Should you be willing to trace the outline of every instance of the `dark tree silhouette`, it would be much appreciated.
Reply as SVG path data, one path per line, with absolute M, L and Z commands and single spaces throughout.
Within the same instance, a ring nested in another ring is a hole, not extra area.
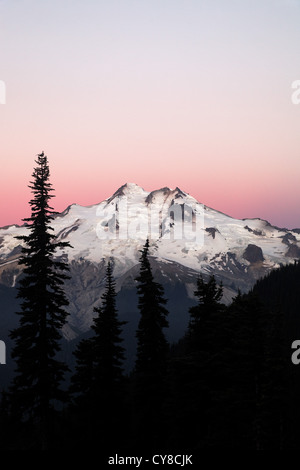
M 119 384 L 123 377 L 124 348 L 119 344 L 123 341 L 121 337 L 122 327 L 126 322 L 119 320 L 116 305 L 116 297 L 115 282 L 112 275 L 113 269 L 112 264 L 109 260 L 106 271 L 106 289 L 101 298 L 102 302 L 101 306 L 93 310 L 99 315 L 94 320 L 92 327 L 95 333 L 94 339 L 95 345 L 95 354 L 94 358 L 95 372 L 95 383 L 96 389 L 103 390 L 110 396 L 116 393 Z
M 171 376 L 172 385 L 171 390 L 174 402 L 173 407 L 176 420 L 169 432 L 174 433 L 173 444 L 180 445 L 180 441 L 176 441 L 176 433 L 178 438 L 178 426 L 185 427 L 184 433 L 181 444 L 199 449 L 214 445 L 215 433 L 216 410 L 219 406 L 220 396 L 220 386 L 222 378 L 223 359 L 221 351 L 224 345 L 224 327 L 225 307 L 220 303 L 223 291 L 222 285 L 218 286 L 213 275 L 206 283 L 200 275 L 194 293 L 198 303 L 189 309 L 190 315 L 190 320 L 185 340 L 185 353 L 172 361 Z M 189 426 L 184 426 L 189 416 Z
M 222 308 L 220 301 L 222 299 L 223 291 L 222 284 L 218 287 L 214 276 L 210 277 L 207 283 L 204 281 L 202 276 L 200 275 L 197 280 L 197 287 L 194 294 L 198 301 L 197 305 L 190 308 L 190 317 L 189 330 L 192 335 L 194 335 L 197 342 L 200 347 L 203 348 L 203 342 L 200 346 L 197 337 L 202 334 L 204 325 L 209 321 L 214 314 Z
M 143 381 L 143 377 L 147 383 L 147 387 L 157 381 L 160 382 L 165 372 L 166 355 L 168 350 L 168 345 L 164 333 L 163 328 L 169 327 L 167 319 L 168 311 L 164 306 L 167 302 L 163 295 L 163 289 L 161 285 L 154 280 L 149 259 L 149 242 L 148 238 L 141 253 L 140 262 L 140 274 L 136 279 L 138 283 L 137 288 L 139 298 L 138 305 L 140 312 L 140 319 L 136 335 L 138 340 L 137 351 L 137 356 L 135 369 L 136 373 Z
M 156 421 L 160 414 L 162 401 L 165 394 L 166 379 L 166 371 L 167 355 L 169 348 L 163 329 L 168 327 L 166 303 L 162 286 L 154 280 L 149 259 L 149 240 L 147 239 L 140 256 L 140 273 L 137 279 L 138 305 L 140 312 L 140 318 L 136 334 L 137 340 L 137 354 L 135 368 L 136 392 L 136 405 L 139 410 L 139 415 L 140 421 L 154 438 L 158 430 L 156 426 Z
M 67 313 L 65 308 L 68 304 L 63 288 L 64 282 L 68 277 L 65 273 L 68 269 L 67 264 L 61 259 L 55 258 L 55 251 L 71 245 L 65 242 L 58 242 L 50 225 L 55 213 L 49 205 L 53 189 L 49 180 L 50 174 L 47 156 L 41 153 L 36 160 L 37 165 L 32 173 L 33 180 L 29 186 L 34 196 L 29 203 L 31 207 L 31 217 L 24 219 L 28 224 L 29 235 L 16 237 L 24 242 L 19 263 L 23 268 L 23 276 L 20 281 L 18 289 L 18 296 L 21 300 L 20 323 L 10 334 L 15 343 L 12 354 L 17 364 L 16 375 L 10 390 L 12 409 L 20 414 L 20 418 L 31 419 L 33 423 L 37 424 L 38 438 L 41 448 L 49 447 L 50 417 L 54 401 L 64 401 L 66 397 L 64 392 L 59 388 L 68 367 L 56 358 L 56 354 L 60 349 L 61 329 L 66 322 Z
M 116 294 L 112 263 L 109 260 L 106 271 L 106 280 L 105 293 L 101 296 L 102 304 L 93 310 L 98 314 L 95 318 L 91 327 L 94 332 L 93 336 L 88 339 L 81 340 L 74 354 L 76 358 L 76 371 L 72 379 L 71 391 L 74 395 L 76 405 L 88 421 L 93 435 L 96 427 L 96 436 L 100 431 L 102 442 L 109 442 L 113 430 L 121 412 L 122 404 L 122 398 L 124 349 L 121 345 L 122 341 L 122 327 L 126 322 L 119 320 L 116 305 Z M 118 431 L 114 429 L 116 437 Z M 92 434 L 91 439 L 95 438 Z

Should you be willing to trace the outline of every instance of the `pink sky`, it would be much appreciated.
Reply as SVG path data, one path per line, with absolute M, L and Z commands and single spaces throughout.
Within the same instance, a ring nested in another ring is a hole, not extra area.
M 300 226 L 300 105 L 291 103 L 292 82 L 300 78 L 300 3 L 296 0 L 213 1 L 199 0 L 109 1 L 74 1 L 0 0 L 0 79 L 6 83 L 6 105 L 0 104 L 1 169 L 0 184 L 0 226 L 19 222 L 28 215 L 29 191 L 27 187 L 34 165 L 35 155 L 43 150 L 48 156 L 56 198 L 53 202 L 55 209 L 60 211 L 73 202 L 84 205 L 94 204 L 108 197 L 125 182 L 134 182 L 149 191 L 165 186 L 179 187 L 207 205 L 238 218 L 261 217 L 276 225 L 292 228 Z

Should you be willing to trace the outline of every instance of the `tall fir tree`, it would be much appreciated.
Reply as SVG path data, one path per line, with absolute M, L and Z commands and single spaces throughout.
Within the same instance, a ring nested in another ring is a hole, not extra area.
M 258 405 L 260 401 L 262 368 L 265 344 L 265 314 L 263 306 L 254 295 L 243 295 L 239 292 L 227 309 L 226 320 L 223 329 L 226 341 L 221 350 L 223 363 L 221 379 L 222 383 L 221 406 L 216 411 L 217 419 L 214 424 L 218 438 L 218 442 L 222 442 L 226 448 L 256 449 L 258 422 Z
M 139 300 L 138 305 L 140 312 L 140 318 L 136 335 L 138 343 L 137 346 L 137 355 L 135 369 L 136 374 L 143 378 L 148 382 L 152 383 L 159 382 L 165 373 L 166 359 L 166 355 L 168 351 L 168 344 L 163 329 L 169 326 L 167 318 L 168 312 L 164 305 L 168 302 L 164 297 L 163 286 L 154 280 L 149 259 L 149 240 L 147 239 L 142 251 L 140 259 L 140 273 L 136 280 Z
M 21 300 L 21 306 L 19 326 L 9 334 L 15 342 L 12 354 L 17 366 L 16 372 L 10 391 L 12 409 L 19 413 L 20 418 L 31 419 L 32 424 L 37 425 L 37 434 L 40 441 L 39 446 L 45 449 L 50 446 L 50 421 L 52 414 L 53 405 L 55 401 L 64 401 L 66 397 L 60 386 L 67 368 L 65 364 L 57 359 L 56 354 L 60 351 L 61 329 L 66 322 L 67 314 L 65 307 L 69 304 L 63 289 L 65 279 L 69 278 L 67 274 L 68 266 L 64 261 L 54 258 L 57 250 L 70 246 L 67 242 L 58 242 L 56 236 L 52 233 L 53 229 L 50 225 L 55 213 L 49 203 L 53 189 L 49 181 L 50 173 L 47 156 L 43 152 L 38 156 L 29 187 L 33 193 L 33 197 L 29 203 L 31 207 L 31 217 L 24 219 L 28 224 L 29 235 L 16 237 L 24 243 L 19 263 L 23 268 L 23 275 L 18 286 L 18 296 Z
M 197 305 L 193 306 L 189 309 L 190 314 L 189 331 L 196 341 L 198 346 L 202 348 L 204 347 L 203 338 L 201 344 L 199 338 L 204 330 L 204 325 L 209 323 L 216 312 L 220 311 L 223 307 L 220 302 L 223 294 L 223 285 L 217 286 L 215 277 L 212 275 L 206 283 L 201 275 L 197 278 L 197 286 L 194 294 L 198 301 Z
M 190 315 L 190 320 L 186 337 L 186 354 L 182 360 L 177 366 L 185 378 L 182 388 L 182 396 L 185 397 L 187 403 L 182 406 L 191 413 L 191 425 L 185 437 L 191 445 L 200 448 L 214 445 L 215 438 L 213 425 L 220 398 L 220 380 L 223 367 L 223 360 L 221 352 L 224 344 L 224 329 L 225 307 L 221 302 L 223 291 L 222 283 L 219 287 L 214 276 L 210 276 L 206 283 L 201 275 L 197 279 L 196 289 L 194 293 L 198 303 L 189 309 Z M 197 428 L 196 432 L 192 431 Z
M 74 354 L 76 358 L 76 371 L 72 378 L 71 391 L 74 395 L 78 408 L 89 422 L 93 434 L 96 427 L 99 433 L 100 420 L 102 425 L 102 440 L 109 442 L 112 431 L 122 407 L 122 394 L 124 350 L 121 344 L 123 340 L 121 336 L 123 325 L 127 322 L 118 320 L 118 313 L 116 305 L 116 295 L 115 281 L 113 277 L 113 265 L 109 260 L 106 270 L 106 280 L 105 291 L 101 297 L 102 302 L 100 306 L 93 309 L 97 314 L 91 327 L 95 334 L 90 338 L 81 340 Z M 118 434 L 115 428 L 115 436 Z
M 145 436 L 145 429 L 147 429 L 148 437 L 154 444 L 158 430 L 157 422 L 162 423 L 161 419 L 161 408 L 166 392 L 166 384 L 167 356 L 169 348 L 168 343 L 165 336 L 164 329 L 168 327 L 168 321 L 167 319 L 168 311 L 165 307 L 167 301 L 164 297 L 164 293 L 162 285 L 155 281 L 152 272 L 151 265 L 149 259 L 149 240 L 147 239 L 140 256 L 140 274 L 136 279 L 137 283 L 138 301 L 138 307 L 140 311 L 140 318 L 136 334 L 137 340 L 137 354 L 135 366 L 136 400 L 136 406 L 138 410 L 139 420 L 142 425 L 140 429 L 140 438 L 143 440 Z
M 95 343 L 95 355 L 94 359 L 95 369 L 95 381 L 96 389 L 105 389 L 107 394 L 111 396 L 115 394 L 123 377 L 124 348 L 121 345 L 123 340 L 121 336 L 123 326 L 127 322 L 118 320 L 118 312 L 116 306 L 116 290 L 115 281 L 113 277 L 113 267 L 110 260 L 107 265 L 106 274 L 106 288 L 104 293 L 101 298 L 102 302 L 101 306 L 93 310 L 98 314 L 95 318 L 92 327 L 95 333 L 94 339 Z

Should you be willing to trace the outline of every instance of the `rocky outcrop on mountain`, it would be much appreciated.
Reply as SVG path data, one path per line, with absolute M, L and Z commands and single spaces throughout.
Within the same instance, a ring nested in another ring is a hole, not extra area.
M 243 254 L 243 258 L 250 262 L 251 263 L 255 263 L 264 261 L 263 253 L 261 248 L 253 244 L 248 244 L 248 245 Z

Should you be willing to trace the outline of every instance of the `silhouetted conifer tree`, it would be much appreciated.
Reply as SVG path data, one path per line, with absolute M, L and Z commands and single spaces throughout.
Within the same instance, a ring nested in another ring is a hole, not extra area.
M 154 280 L 149 259 L 149 240 L 147 239 L 140 256 L 140 273 L 137 278 L 138 306 L 140 313 L 140 318 L 136 334 L 137 340 L 137 354 L 135 368 L 136 398 L 136 404 L 139 411 L 139 418 L 142 425 L 149 433 L 154 440 L 158 430 L 157 419 L 160 415 L 161 406 L 165 393 L 166 366 L 168 349 L 168 344 L 163 329 L 169 326 L 167 318 L 168 312 L 165 306 L 167 301 L 164 297 L 163 286 Z
M 214 276 L 210 277 L 207 283 L 204 281 L 202 276 L 200 275 L 197 280 L 197 287 L 194 294 L 197 299 L 197 305 L 190 308 L 190 316 L 189 331 L 193 339 L 197 343 L 197 347 L 204 348 L 204 342 L 205 338 L 202 334 L 206 325 L 210 322 L 212 316 L 223 308 L 220 303 L 223 293 L 223 285 L 217 286 L 216 280 Z M 201 340 L 200 342 L 200 336 L 203 336 Z M 213 327 L 216 328 L 217 324 Z
M 101 298 L 102 302 L 101 306 L 93 310 L 99 315 L 95 317 L 92 327 L 95 333 L 94 339 L 95 345 L 94 367 L 95 375 L 95 386 L 100 390 L 105 389 L 108 396 L 115 393 L 123 376 L 124 349 L 121 345 L 123 340 L 121 337 L 122 331 L 122 327 L 126 322 L 119 320 L 116 305 L 116 297 L 115 282 L 112 275 L 113 267 L 109 260 L 106 271 L 106 289 Z
M 170 431 L 173 436 L 170 442 L 171 446 L 180 445 L 180 440 L 176 441 L 176 436 L 184 426 L 188 418 L 189 423 L 181 437 L 181 444 L 195 450 L 214 445 L 214 425 L 216 418 L 216 410 L 219 406 L 223 363 L 222 350 L 224 343 L 224 325 L 225 307 L 220 303 L 223 291 L 222 285 L 218 286 L 213 275 L 206 283 L 200 275 L 197 280 L 197 285 L 194 293 L 198 303 L 189 309 L 190 313 L 190 320 L 185 340 L 185 354 L 173 359 L 170 379 L 172 384 L 170 388 L 173 396 L 173 419 Z
M 80 410 L 92 426 L 93 433 L 96 425 L 99 433 L 100 425 L 102 430 L 102 439 L 109 441 L 118 414 L 122 407 L 122 393 L 124 349 L 121 345 L 122 326 L 127 322 L 119 321 L 116 305 L 116 297 L 115 282 L 112 275 L 113 267 L 109 260 L 106 270 L 106 282 L 105 291 L 101 297 L 102 305 L 93 309 L 97 314 L 91 327 L 94 332 L 93 336 L 80 342 L 75 352 L 76 362 L 76 372 L 72 378 L 71 390 L 75 395 L 75 400 Z M 115 436 L 117 432 L 115 427 Z
M 49 181 L 50 173 L 47 157 L 41 152 L 36 161 L 37 165 L 32 175 L 33 179 L 29 187 L 32 191 L 33 197 L 29 203 L 31 207 L 31 217 L 23 220 L 30 223 L 27 228 L 30 234 L 16 237 L 24 242 L 19 263 L 23 268 L 23 276 L 20 281 L 18 291 L 18 296 L 21 300 L 20 323 L 19 327 L 13 330 L 10 335 L 15 342 L 12 354 L 17 363 L 16 375 L 10 390 L 10 395 L 14 412 L 19 414 L 21 418 L 32 419 L 32 423 L 37 424 L 37 444 L 44 448 L 49 447 L 50 417 L 52 408 L 55 401 L 64 401 L 66 397 L 60 386 L 67 368 L 65 364 L 56 359 L 56 354 L 60 349 L 61 329 L 66 322 L 67 313 L 65 308 L 68 304 L 63 288 L 64 282 L 68 277 L 64 272 L 68 270 L 67 264 L 61 259 L 54 258 L 56 251 L 70 245 L 65 242 L 58 242 L 50 225 L 55 213 L 49 205 L 53 190 Z
M 239 293 L 228 308 L 224 327 L 226 338 L 226 342 L 223 353 L 224 372 L 223 376 L 222 407 L 219 411 L 219 419 L 218 432 L 226 448 L 256 449 L 258 440 L 260 422 L 259 418 L 259 404 L 261 399 L 262 381 L 262 374 L 264 359 L 264 352 L 266 344 L 266 315 L 264 307 L 257 297 L 253 295 L 243 295 Z

